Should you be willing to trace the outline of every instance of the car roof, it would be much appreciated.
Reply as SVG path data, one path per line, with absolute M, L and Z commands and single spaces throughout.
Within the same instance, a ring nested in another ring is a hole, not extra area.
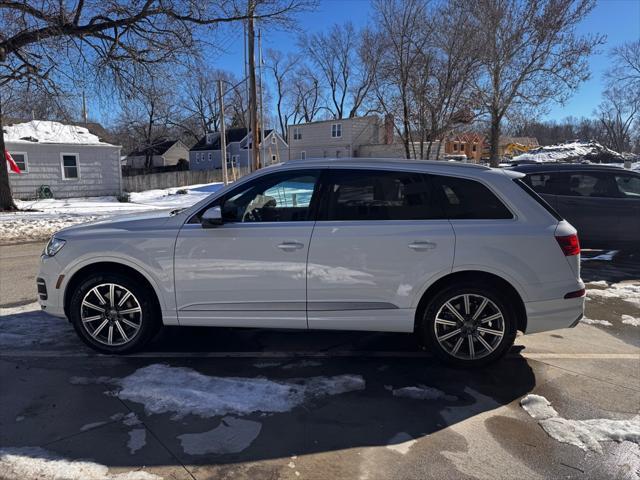
M 486 166 L 477 164 L 460 162 L 452 162 L 444 160 L 419 160 L 396 158 L 376 158 L 348 157 L 346 158 L 321 158 L 299 159 L 287 161 L 279 165 L 290 167 L 293 166 L 301 166 L 336 167 L 334 166 L 346 167 L 387 166 L 395 168 L 399 167 L 403 168 L 405 167 L 414 168 L 422 166 L 430 168 L 433 167 L 440 167 L 444 169 L 453 168 L 457 168 L 481 170 L 491 170 L 491 168 Z
M 624 168 L 622 163 L 620 166 L 607 165 L 589 164 L 548 163 L 540 163 L 536 164 L 525 164 L 506 168 L 524 173 L 548 172 L 559 171 L 619 171 Z

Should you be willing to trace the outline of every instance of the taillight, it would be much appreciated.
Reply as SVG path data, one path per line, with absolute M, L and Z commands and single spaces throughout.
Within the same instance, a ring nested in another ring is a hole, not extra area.
M 585 288 L 565 294 L 564 299 L 579 298 L 585 296 L 586 292 Z
M 580 247 L 578 237 L 575 233 L 571 235 L 563 236 L 557 236 L 555 237 L 557 241 L 565 256 L 571 256 L 580 254 Z

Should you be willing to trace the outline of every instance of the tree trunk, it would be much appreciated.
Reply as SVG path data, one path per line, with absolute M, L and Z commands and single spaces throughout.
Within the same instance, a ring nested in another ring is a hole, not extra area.
M 490 133 L 490 167 L 498 167 L 500 162 L 499 152 L 500 130 L 500 117 L 494 112 L 492 112 L 491 126 Z
M 6 147 L 5 147 L 3 127 L 2 104 L 2 100 L 0 97 L 0 152 L 1 156 L 0 163 L 0 211 L 11 211 L 18 210 L 13 200 L 9 180 L 7 164 L 5 153 Z

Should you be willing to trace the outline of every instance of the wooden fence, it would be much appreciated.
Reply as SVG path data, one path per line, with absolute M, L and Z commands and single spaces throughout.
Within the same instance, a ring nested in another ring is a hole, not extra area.
M 198 171 L 189 170 L 185 171 L 179 171 L 130 176 L 122 176 L 123 188 L 124 192 L 137 192 L 155 189 L 162 189 L 217 182 L 222 182 L 222 170 L 202 170 Z M 245 169 L 236 169 L 236 179 L 242 177 L 249 172 Z M 228 175 L 229 175 L 229 181 L 233 181 L 234 177 L 230 168 Z

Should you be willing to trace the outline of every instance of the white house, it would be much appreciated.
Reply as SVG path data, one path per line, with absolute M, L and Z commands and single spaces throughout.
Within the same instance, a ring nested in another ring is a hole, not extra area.
M 126 158 L 126 166 L 132 168 L 159 167 L 167 167 L 177 165 L 181 160 L 187 163 L 189 156 L 189 149 L 181 140 L 177 139 L 159 141 L 148 147 L 130 153 Z
M 120 163 L 120 153 L 121 147 L 101 141 L 99 137 L 89 132 L 87 128 L 50 121 L 34 121 L 7 126 L 3 127 L 6 148 L 19 166 L 21 174 L 9 172 L 9 179 L 14 198 L 23 199 L 36 198 L 38 190 L 43 186 L 48 187 L 56 198 L 116 195 L 122 193 L 122 183 Z

